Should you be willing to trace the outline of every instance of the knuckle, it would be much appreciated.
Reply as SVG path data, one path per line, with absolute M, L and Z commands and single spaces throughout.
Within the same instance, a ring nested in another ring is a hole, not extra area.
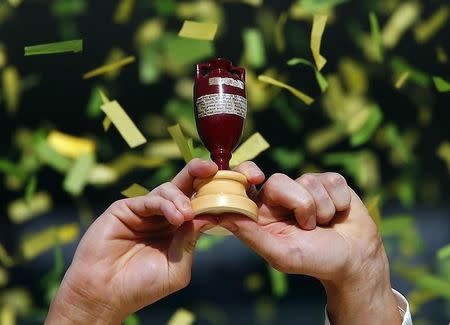
M 276 184 L 284 181 L 285 179 L 286 181 L 287 176 L 281 173 L 276 173 L 272 175 L 271 175 L 267 181 L 266 183 L 270 186 L 274 186 Z
M 326 173 L 326 179 L 328 183 L 335 187 L 339 187 L 347 185 L 347 183 L 345 179 L 341 174 L 334 172 L 328 172 L 330 173 Z
M 317 176 L 309 173 L 303 175 L 299 178 L 299 182 L 306 187 L 311 188 L 313 188 L 317 186 L 318 185 L 318 181 Z
M 300 200 L 300 204 L 299 208 L 301 208 L 301 210 L 309 213 L 313 212 L 315 209 L 315 205 L 314 201 L 311 196 L 310 198 L 309 196 L 307 197 L 301 197 Z

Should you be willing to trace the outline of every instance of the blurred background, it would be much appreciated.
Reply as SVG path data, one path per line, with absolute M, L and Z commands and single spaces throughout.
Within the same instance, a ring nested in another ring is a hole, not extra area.
M 186 164 L 167 128 L 179 124 L 193 156 L 208 156 L 197 136 L 193 114 L 192 91 L 195 64 L 216 57 L 226 57 L 247 70 L 248 113 L 243 142 L 257 131 L 271 147 L 258 147 L 250 142 L 240 152 L 258 151 L 254 160 L 268 176 L 277 171 L 296 177 L 306 172 L 336 171 L 344 175 L 368 205 L 370 213 L 379 227 L 390 259 L 393 285 L 409 299 L 415 324 L 447 324 L 450 319 L 450 141 L 449 136 L 450 56 L 450 6 L 447 1 L 350 0 L 236 1 L 116 0 L 112 1 L 62 0 L 0 0 L 0 314 L 0 324 L 42 324 L 51 300 L 71 260 L 79 238 L 95 218 L 133 184 L 140 184 L 123 193 L 131 197 L 170 179 Z M 320 284 L 315 279 L 278 273 L 233 237 L 204 237 L 199 241 L 191 286 L 127 318 L 126 324 L 165 324 L 183 308 L 180 324 L 241 324 L 322 324 L 326 296 Z M 148 141 L 131 149 L 114 125 L 109 126 L 101 106 L 106 100 L 99 91 L 121 105 Z M 212 41 L 177 36 L 185 20 L 217 24 L 218 29 Z M 25 46 L 80 39 L 84 48 L 76 53 L 49 54 L 63 50 L 57 45 L 34 56 L 23 55 Z M 323 67 L 316 62 L 310 47 L 313 21 L 327 16 L 319 53 L 328 61 Z M 281 81 L 315 100 L 307 103 L 288 90 L 269 84 L 267 79 Z M 107 69 L 93 77 L 84 74 L 105 64 Z

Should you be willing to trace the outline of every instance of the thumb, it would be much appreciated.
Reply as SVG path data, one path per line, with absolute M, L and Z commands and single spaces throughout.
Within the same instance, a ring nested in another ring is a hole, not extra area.
M 256 252 L 259 255 L 270 263 L 271 263 L 280 256 L 283 251 L 281 243 L 279 239 L 277 240 L 276 236 L 272 234 L 259 224 L 253 220 L 245 216 L 233 214 L 223 214 L 218 224 L 231 232 L 243 242 Z

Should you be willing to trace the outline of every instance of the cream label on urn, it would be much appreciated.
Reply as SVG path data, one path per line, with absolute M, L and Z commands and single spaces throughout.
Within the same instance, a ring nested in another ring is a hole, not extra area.
M 204 95 L 198 98 L 196 102 L 197 108 L 197 117 L 200 118 L 213 115 L 220 114 L 230 114 L 237 115 L 243 118 L 247 117 L 246 116 L 247 110 L 247 99 L 244 97 L 239 95 L 223 93 L 219 93 L 213 94 Z
M 219 85 L 224 84 L 229 86 L 236 87 L 242 89 L 244 89 L 244 83 L 243 81 L 227 77 L 211 77 L 213 78 L 209 78 L 208 83 L 210 85 Z

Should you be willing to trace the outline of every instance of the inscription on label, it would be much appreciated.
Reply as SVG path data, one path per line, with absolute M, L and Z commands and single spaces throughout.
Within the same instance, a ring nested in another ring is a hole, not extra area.
M 233 114 L 245 118 L 247 111 L 247 99 L 244 97 L 238 95 L 222 93 L 216 94 L 210 94 L 199 97 L 196 102 L 197 108 L 197 112 L 198 118 L 204 117 L 217 114 Z
M 210 85 L 216 85 L 225 84 L 230 86 L 235 87 L 242 89 L 244 89 L 244 82 L 240 80 L 237 80 L 232 78 L 226 77 L 228 78 L 216 77 L 212 77 L 214 78 L 209 78 L 208 83 Z

